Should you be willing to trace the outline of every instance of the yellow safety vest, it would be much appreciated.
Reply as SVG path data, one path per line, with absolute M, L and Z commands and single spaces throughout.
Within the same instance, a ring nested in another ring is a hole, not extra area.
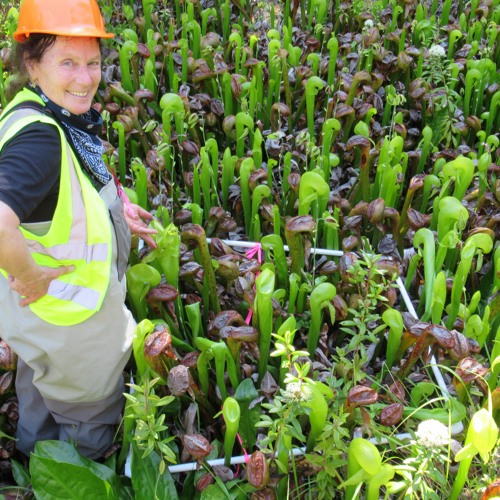
M 32 312 L 48 323 L 60 326 L 69 326 L 84 322 L 100 309 L 109 285 L 112 249 L 112 238 L 110 218 L 105 204 L 83 171 L 76 156 L 68 144 L 63 129 L 55 120 L 33 108 L 21 107 L 9 113 L 11 108 L 27 101 L 35 101 L 45 105 L 38 96 L 27 90 L 22 90 L 7 107 L 0 121 L 0 152 L 6 142 L 31 123 L 40 122 L 55 125 L 59 131 L 61 142 L 61 168 L 58 201 L 50 228 L 46 234 L 36 235 L 20 226 L 34 260 L 40 265 L 51 267 L 58 267 L 62 265 L 74 265 L 75 270 L 52 281 L 47 294 L 29 306 Z M 6 272 L 0 269 L 3 275 L 7 276 Z

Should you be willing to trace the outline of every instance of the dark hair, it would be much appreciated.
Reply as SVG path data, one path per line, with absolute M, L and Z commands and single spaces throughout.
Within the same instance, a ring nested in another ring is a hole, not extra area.
M 13 50 L 11 53 L 11 67 L 17 70 L 15 75 L 9 82 L 6 92 L 6 96 L 7 100 L 11 100 L 19 90 L 29 82 L 29 74 L 24 61 L 29 60 L 36 62 L 40 62 L 45 52 L 53 46 L 56 40 L 56 35 L 50 34 L 31 34 L 24 43 L 17 43 L 13 45 Z

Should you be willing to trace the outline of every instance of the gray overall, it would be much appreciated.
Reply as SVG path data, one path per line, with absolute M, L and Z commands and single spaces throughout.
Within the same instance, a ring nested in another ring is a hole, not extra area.
M 81 454 L 93 459 L 101 457 L 113 442 L 114 434 L 122 412 L 124 386 L 122 373 L 130 355 L 135 323 L 130 312 L 124 305 L 126 286 L 124 276 L 130 245 L 130 235 L 123 216 L 123 203 L 117 196 L 115 184 L 111 181 L 101 190 L 100 195 L 108 207 L 113 227 L 113 254 L 109 287 L 101 309 L 88 320 L 73 326 L 57 326 L 47 323 L 31 312 L 30 307 L 19 307 L 20 296 L 10 289 L 7 279 L 0 275 L 0 335 L 19 356 L 16 380 L 16 388 L 19 404 L 19 416 L 16 448 L 26 454 L 30 454 L 37 440 L 54 439 L 74 442 Z M 29 231 L 43 235 L 51 223 L 22 224 Z

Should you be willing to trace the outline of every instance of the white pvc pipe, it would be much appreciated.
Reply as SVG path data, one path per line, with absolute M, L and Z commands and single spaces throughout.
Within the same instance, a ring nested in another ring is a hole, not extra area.
M 444 398 L 449 399 L 450 395 L 443 377 L 434 357 L 432 356 L 430 365 L 437 382 L 442 392 Z M 417 319 L 419 319 L 405 287 L 399 275 L 396 282 L 408 311 Z M 169 473 L 176 473 L 187 472 L 196 470 L 201 466 L 196 462 L 185 463 L 168 466 Z M 224 243 L 232 247 L 253 248 L 258 242 L 252 242 L 229 240 L 220 240 Z M 316 254 L 341 257 L 345 252 L 338 250 L 333 250 L 313 248 L 310 250 Z M 452 425 L 450 431 L 452 435 L 459 433 L 464 429 L 463 423 L 459 422 Z M 131 478 L 131 453 L 129 453 L 126 461 L 124 475 Z M 243 455 L 231 457 L 230 464 L 232 465 L 245 463 L 246 456 Z M 411 433 L 403 433 L 393 436 L 401 441 L 412 439 Z M 376 445 L 379 444 L 384 444 L 389 441 L 384 438 L 370 438 L 369 441 Z M 293 448 L 290 455 L 297 456 L 305 454 L 305 448 Z M 219 465 L 224 465 L 225 459 L 215 459 L 207 461 L 210 466 Z M 362 437 L 361 431 L 355 431 L 353 437 Z M 284 245 L 285 251 L 289 250 L 288 246 Z M 206 239 L 210 242 L 210 238 Z
M 253 248 L 261 242 L 254 242 L 231 240 L 220 240 L 224 243 L 232 247 Z M 321 249 L 313 247 L 310 250 L 311 253 L 322 255 L 333 256 L 341 257 L 344 253 L 344 252 L 340 250 Z M 284 250 L 288 252 L 289 250 L 288 245 L 284 245 Z M 211 243 L 211 238 L 207 238 L 207 242 Z
M 172 465 L 168 467 L 170 474 L 199 470 L 200 466 L 199 462 L 190 462 L 188 463 L 184 463 Z M 249 456 L 241 455 L 231 457 L 230 465 L 242 464 L 246 462 Z M 131 478 L 131 454 L 129 453 L 126 461 L 124 475 Z M 225 459 L 223 458 L 205 461 L 208 465 L 212 466 L 225 465 Z M 299 456 L 305 454 L 306 447 L 302 447 L 300 448 L 295 448 L 291 450 L 290 456 Z

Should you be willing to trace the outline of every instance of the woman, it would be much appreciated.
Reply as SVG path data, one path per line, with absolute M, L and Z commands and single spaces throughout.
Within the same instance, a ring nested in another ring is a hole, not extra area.
M 102 127 L 102 120 L 91 104 L 101 78 L 99 39 L 114 36 L 106 32 L 96 0 L 24 0 L 19 13 L 18 30 L 14 33 L 21 74 L 27 85 L 17 93 L 4 111 L 0 122 L 0 335 L 18 355 L 16 386 L 19 404 L 17 449 L 28 455 L 38 440 L 56 439 L 73 441 L 81 453 L 93 459 L 101 458 L 110 446 L 122 411 L 124 390 L 122 372 L 129 358 L 135 323 L 125 305 L 125 272 L 130 244 L 130 231 L 139 235 L 150 245 L 156 246 L 146 223 L 152 218 L 149 213 L 129 203 L 124 211 L 123 192 L 118 189 L 102 161 L 102 146 L 96 135 Z

